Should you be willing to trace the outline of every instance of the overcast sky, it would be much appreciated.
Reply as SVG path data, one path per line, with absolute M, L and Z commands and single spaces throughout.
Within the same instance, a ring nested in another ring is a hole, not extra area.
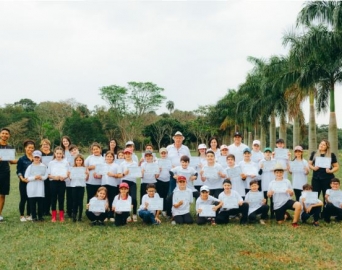
M 99 87 L 115 84 L 125 86 L 128 81 L 152 82 L 165 89 L 164 94 L 168 100 L 174 101 L 176 110 L 193 110 L 202 105 L 214 104 L 225 95 L 228 89 L 237 89 L 252 66 L 247 60 L 248 56 L 268 58 L 272 55 L 286 54 L 287 49 L 282 46 L 282 35 L 294 26 L 297 15 L 303 5 L 304 1 L 252 1 L 232 0 L 223 2 L 203 1 L 135 1 L 39 2 L 0 2 L 0 85 L 1 93 L 0 106 L 18 101 L 22 98 L 29 98 L 38 103 L 44 101 L 58 101 L 73 98 L 93 109 L 95 105 L 107 105 L 99 95 Z M 321 124 L 328 124 L 328 115 L 317 118 Z M 164 101 L 158 113 L 166 111 Z M 341 128 L 342 117 L 337 116 Z M 336 101 L 342 95 L 337 92 Z

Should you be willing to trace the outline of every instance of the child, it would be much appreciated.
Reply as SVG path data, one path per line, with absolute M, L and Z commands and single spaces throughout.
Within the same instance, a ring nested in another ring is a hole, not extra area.
M 151 144 L 146 144 L 145 147 L 145 154 L 148 151 L 149 153 L 150 151 L 153 157 L 153 162 L 156 162 L 157 160 L 154 153 L 153 152 L 153 145 Z M 147 162 L 146 161 L 145 155 L 144 153 L 139 161 L 138 165 L 141 166 L 143 162 Z
M 210 195 L 214 196 L 214 197 L 218 198 L 218 196 L 222 191 L 222 184 L 223 180 L 226 176 L 224 172 L 223 168 L 220 164 L 216 162 L 215 158 L 215 154 L 212 150 L 208 150 L 206 153 L 207 163 L 203 168 L 200 174 L 201 174 L 201 178 L 203 182 L 206 181 L 205 185 L 206 184 L 210 190 Z M 208 172 L 209 170 L 209 174 L 207 174 Z
M 244 225 L 247 224 L 248 211 L 249 207 L 247 203 L 245 203 L 239 193 L 234 190 L 231 189 L 232 185 L 230 180 L 226 179 L 223 183 L 223 187 L 224 191 L 220 194 L 218 199 L 223 202 L 223 205 L 221 209 L 216 218 L 216 223 L 219 224 L 225 224 L 229 223 L 229 216 L 234 215 L 240 214 L 241 212 L 242 216 L 240 220 L 240 225 Z M 233 208 L 229 205 L 233 202 L 237 205 Z
M 200 144 L 198 147 L 199 164 L 197 165 L 195 169 L 197 173 L 197 178 L 193 183 L 195 188 L 199 193 L 200 189 L 200 188 L 204 183 L 201 178 L 201 177 L 200 173 L 203 167 L 207 164 L 206 155 L 206 150 L 207 148 L 205 144 Z
M 47 173 L 47 169 L 45 165 L 41 161 L 42 154 L 40 150 L 33 151 L 33 162 L 27 169 L 25 173 L 25 177 L 28 181 L 27 188 L 27 193 L 32 215 L 32 221 L 43 221 L 43 213 L 44 191 L 44 180 L 47 179 L 48 174 Z M 36 206 L 38 205 L 38 218 L 36 209 L 37 210 Z
M 306 197 L 307 193 L 312 192 L 313 189 L 311 185 L 307 184 L 306 184 L 304 185 L 303 186 L 303 190 L 302 195 L 299 200 L 301 202 L 302 206 L 301 219 L 303 223 L 307 223 L 305 222 L 311 217 L 309 216 L 313 216 L 314 220 L 313 225 L 315 226 L 319 226 L 319 221 L 318 223 L 320 213 L 321 211 L 321 207 L 323 206 L 323 202 L 317 198 L 316 202 L 308 203 L 306 201 Z
M 336 221 L 339 222 L 342 220 L 342 193 L 340 189 L 340 180 L 336 178 L 332 178 L 330 182 L 331 189 L 326 190 L 325 198 L 326 202 L 324 214 L 324 218 L 325 222 L 330 223 L 331 219 L 331 216 L 336 216 Z
M 281 158 L 277 157 L 276 157 L 275 153 L 276 152 L 272 153 L 277 163 L 282 165 L 282 166 L 284 170 L 284 179 L 287 179 L 287 175 L 289 159 L 291 157 L 291 153 L 289 152 L 288 151 L 288 156 L 286 158 L 282 157 Z M 285 140 L 280 138 L 276 140 L 276 148 L 285 149 Z
M 250 183 L 250 190 L 247 194 L 245 198 L 245 203 L 246 201 L 249 205 L 248 217 L 250 222 L 252 222 L 256 220 L 256 215 L 261 214 L 260 224 L 265 225 L 265 221 L 264 221 L 267 217 L 267 212 L 268 214 L 269 207 L 266 203 L 266 199 L 264 199 L 263 193 L 259 191 L 259 185 L 258 181 L 254 180 L 253 179 Z
M 240 164 L 237 164 L 241 167 L 242 171 L 242 175 L 241 173 L 242 180 L 244 180 L 245 186 L 245 192 L 247 193 L 249 190 L 250 185 L 250 181 L 255 180 L 257 179 L 258 173 L 258 165 L 251 160 L 251 151 L 248 147 L 243 150 L 243 160 L 238 163 Z
M 193 181 L 197 179 L 197 174 L 196 170 L 192 167 L 189 166 L 190 160 L 188 156 L 184 155 L 180 158 L 180 160 L 181 166 L 177 166 L 171 169 L 169 173 L 173 173 L 173 178 L 177 180 L 179 176 L 184 176 L 186 179 L 187 188 L 191 190 L 193 193 L 193 197 L 198 198 L 199 194 L 199 193 L 195 188 L 193 182 Z
M 95 172 L 96 165 L 98 164 L 102 164 L 104 163 L 104 159 L 102 155 L 101 148 L 101 147 L 98 143 L 94 142 L 91 146 L 90 148 L 92 152 L 92 155 L 88 156 L 85 161 L 85 165 L 87 168 L 89 172 L 89 178 L 86 184 L 87 196 L 87 202 L 89 202 L 90 198 L 96 193 L 101 184 L 101 175 L 97 175 Z
M 83 204 L 84 194 L 86 183 L 89 177 L 89 173 L 84 164 L 84 160 L 83 156 L 79 154 L 75 156 L 73 167 L 76 168 L 80 168 L 80 170 L 78 171 L 74 170 L 76 169 L 71 169 L 70 172 L 69 177 L 71 181 L 70 180 L 70 185 L 73 205 L 72 206 L 72 216 L 73 222 L 80 221 L 82 220 Z M 78 212 L 78 219 L 76 219 L 77 215 Z
M 65 181 L 66 185 L 66 211 L 69 218 L 73 217 L 72 216 L 73 208 L 73 204 L 71 182 L 69 178 L 68 177 Z M 79 151 L 77 146 L 73 144 L 72 143 L 69 147 L 69 154 L 70 154 L 67 158 L 67 160 L 69 164 L 70 167 L 74 166 L 74 161 L 75 157 L 79 154 Z M 83 208 L 83 200 L 82 202 L 82 210 Z
M 125 143 L 126 150 L 127 148 L 131 149 L 132 153 L 132 160 L 138 164 L 139 162 L 137 155 L 134 153 L 135 147 L 135 145 L 133 141 L 129 141 Z
M 108 208 L 107 191 L 105 187 L 99 187 L 94 197 L 90 199 L 88 204 L 87 205 L 86 215 L 91 222 L 91 224 L 92 226 L 97 225 L 104 226 L 104 220 L 107 216 L 106 210 L 107 212 Z M 105 211 L 103 212 L 93 212 L 89 210 L 91 206 L 91 204 L 95 202 L 100 200 L 101 201 L 105 201 Z
M 216 157 L 217 161 L 223 168 L 224 169 L 228 168 L 227 167 L 227 157 L 229 153 L 229 150 L 227 145 L 221 145 L 220 150 L 220 156 L 218 156 Z
M 129 190 L 129 185 L 126 183 L 124 182 L 119 185 L 119 194 L 115 196 L 114 200 L 112 204 L 112 210 L 115 214 L 115 220 L 114 225 L 117 226 L 123 226 L 127 224 L 127 219 L 128 219 L 130 215 L 130 211 L 128 212 L 123 212 L 117 211 L 117 209 L 116 208 L 119 200 L 128 200 L 129 205 L 132 207 L 133 207 L 132 203 L 132 199 L 130 195 L 128 194 Z
M 114 162 L 119 165 L 125 160 L 124 158 L 124 154 L 122 150 L 119 150 L 117 153 L 117 157 Z
M 119 168 L 118 164 L 114 163 L 115 156 L 113 152 L 109 151 L 108 150 L 105 154 L 105 162 L 108 167 L 108 173 L 104 175 L 100 175 L 102 176 L 102 180 L 101 185 L 105 187 L 106 187 L 107 191 L 108 197 L 109 202 L 113 202 L 114 198 L 118 193 L 118 186 L 121 182 L 121 178 L 119 178 L 119 174 L 118 172 Z M 111 222 L 114 222 L 114 213 L 111 211 L 108 212 L 108 217 Z
M 191 189 L 187 188 L 186 181 L 186 177 L 180 175 L 177 179 L 177 186 L 174 191 L 172 197 L 172 212 L 174 220 L 172 221 L 172 225 L 181 224 L 191 224 L 193 223 L 193 219 L 190 213 L 190 205 L 193 201 L 193 193 Z
M 170 175 L 170 170 L 172 166 L 171 161 L 167 156 L 168 152 L 166 148 L 162 148 L 159 150 L 160 156 L 158 160 L 158 164 L 160 168 L 159 178 L 158 176 L 156 186 L 157 192 L 162 199 L 163 197 L 164 201 L 163 202 L 164 204 L 162 213 L 164 217 L 167 216 L 166 209 L 167 209 L 166 200 L 168 193 L 169 189 Z
M 146 193 L 148 184 L 154 184 L 158 181 L 156 180 L 159 176 L 159 169 L 158 164 L 154 162 L 154 158 L 152 154 L 152 151 L 148 150 L 146 150 L 144 154 L 144 161 L 141 166 L 142 174 L 141 184 L 140 191 L 140 197 L 142 202 L 142 198 Z M 158 170 L 156 171 L 150 171 L 148 167 L 152 165 L 155 165 Z
M 299 199 L 302 193 L 302 189 L 303 185 L 307 184 L 307 176 L 309 173 L 309 167 L 308 162 L 304 159 L 303 158 L 303 149 L 301 146 L 297 146 L 294 148 L 295 158 L 290 164 L 289 172 L 292 174 L 292 184 L 294 189 L 295 195 L 297 201 L 301 201 Z
M 138 213 L 140 218 L 142 218 L 143 222 L 147 224 L 159 225 L 161 222 L 159 218 L 160 210 L 148 210 L 150 202 L 153 198 L 157 198 L 158 199 L 160 198 L 158 194 L 157 192 L 156 194 L 156 188 L 154 184 L 149 184 L 146 186 L 146 190 L 147 194 L 143 195 L 142 200 Z
M 272 149 L 268 147 L 267 146 L 264 150 L 264 157 L 259 163 L 259 174 L 261 174 L 261 189 L 264 195 L 265 200 L 266 198 L 266 204 L 268 198 L 267 193 L 269 184 L 274 178 L 274 172 L 273 170 L 276 163 L 276 161 L 272 159 Z M 273 213 L 273 202 L 272 198 L 270 198 L 271 202 L 270 207 L 271 205 L 271 216 Z
M 118 170 L 119 178 L 122 178 L 122 182 L 127 183 L 129 187 L 129 193 L 131 197 L 133 206 L 133 216 L 129 218 L 128 222 L 129 221 L 137 222 L 137 192 L 136 179 L 137 177 L 133 175 L 130 171 L 134 167 L 139 169 L 137 162 L 135 162 L 132 158 L 132 153 L 133 153 L 131 148 L 127 148 L 124 150 L 125 160 L 125 161 L 121 163 Z
M 251 159 L 254 163 L 259 164 L 259 163 L 264 157 L 263 153 L 260 150 L 260 144 L 261 144 L 260 140 L 254 140 L 252 145 L 251 158 Z
M 64 201 L 65 191 L 66 187 L 65 182 L 68 176 L 68 171 L 69 165 L 67 161 L 64 157 L 64 152 L 62 147 L 57 146 L 54 151 L 54 159 L 49 162 L 48 169 L 48 176 L 50 180 L 51 196 L 52 222 L 56 222 L 57 211 L 56 210 L 57 201 L 58 201 L 59 211 L 59 218 L 60 222 L 64 222 Z
M 202 225 L 207 223 L 209 220 L 211 223 L 211 225 L 216 225 L 215 218 L 216 217 L 208 217 L 200 216 L 202 209 L 203 205 L 213 205 L 212 209 L 216 212 L 223 204 L 220 200 L 214 197 L 209 195 L 209 188 L 205 185 L 203 185 L 200 189 L 200 196 L 196 201 L 197 222 L 198 225 Z
M 286 219 L 289 215 L 285 211 L 289 209 L 294 209 L 294 215 L 292 225 L 294 228 L 298 227 L 298 222 L 301 210 L 301 204 L 298 202 L 291 199 L 294 193 L 291 184 L 289 180 L 284 178 L 284 169 L 281 164 L 277 163 L 274 169 L 275 179 L 270 182 L 268 189 L 268 194 L 267 192 L 268 197 L 273 198 L 274 210 L 276 219 L 278 224 L 282 224 Z
M 244 198 L 246 193 L 245 192 L 245 184 L 241 177 L 241 174 L 232 173 L 234 168 L 236 168 L 236 167 L 240 168 L 240 166 L 235 165 L 235 157 L 233 154 L 229 154 L 226 159 L 228 167 L 226 168 L 227 179 L 231 181 L 233 189 L 238 192 L 241 197 Z

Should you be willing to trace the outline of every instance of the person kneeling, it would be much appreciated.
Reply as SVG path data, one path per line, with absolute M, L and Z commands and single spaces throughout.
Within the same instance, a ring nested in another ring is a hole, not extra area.
M 215 219 L 217 211 L 223 204 L 220 200 L 210 195 L 209 194 L 210 188 L 205 185 L 203 185 L 200 189 L 200 197 L 196 199 L 197 224 L 199 225 L 203 225 L 211 221 L 211 225 L 216 225 Z M 209 209 L 205 209 L 208 207 L 209 205 Z M 208 210 L 208 212 L 206 211 L 204 210 Z

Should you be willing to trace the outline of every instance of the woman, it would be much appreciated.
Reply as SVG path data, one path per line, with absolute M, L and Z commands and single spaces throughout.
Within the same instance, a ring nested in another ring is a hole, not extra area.
M 213 137 L 209 139 L 209 143 L 210 149 L 209 147 L 208 151 L 210 150 L 214 152 L 216 159 L 221 155 L 220 150 L 220 146 L 216 137 Z
M 20 200 L 19 205 L 20 217 L 20 221 L 24 222 L 27 221 L 31 221 L 32 219 L 30 212 L 30 206 L 29 208 L 27 193 L 26 188 L 28 181 L 24 176 L 27 168 L 32 163 L 33 159 L 33 152 L 35 149 L 35 143 L 31 140 L 27 140 L 25 141 L 24 142 L 24 149 L 25 153 L 24 156 L 20 157 L 17 163 L 17 174 L 19 178 L 20 182 L 19 181 Z M 26 205 L 27 216 L 25 217 L 24 213 L 25 209 L 25 203 Z
M 309 159 L 309 167 L 313 170 L 312 181 L 313 191 L 318 192 L 318 198 L 321 192 L 323 193 L 323 198 L 325 198 L 326 190 L 330 188 L 330 180 L 334 177 L 334 173 L 339 170 L 339 165 L 337 161 L 336 155 L 330 151 L 330 144 L 328 140 L 323 139 L 320 143 L 316 152 L 312 152 Z M 318 158 L 330 158 L 330 167 L 328 168 L 318 166 L 322 164 Z
M 71 155 L 69 151 L 69 150 L 71 143 L 71 139 L 67 136 L 63 136 L 61 140 L 61 147 L 63 148 L 65 157 L 68 161 L 70 159 Z
M 102 154 L 103 156 L 109 151 L 113 152 L 115 156 L 115 158 L 117 157 L 117 153 L 118 149 L 117 141 L 113 138 L 111 139 L 110 140 L 108 145 L 108 149 L 104 149 L 102 150 Z
M 44 163 L 47 167 L 48 165 L 48 164 L 53 158 L 53 153 L 51 150 L 51 142 L 47 139 L 43 139 L 40 144 L 41 145 L 40 149 L 42 153 L 42 163 Z M 50 181 L 44 181 L 45 196 L 43 206 L 43 215 L 47 216 L 51 216 L 50 212 L 51 202 L 50 185 Z

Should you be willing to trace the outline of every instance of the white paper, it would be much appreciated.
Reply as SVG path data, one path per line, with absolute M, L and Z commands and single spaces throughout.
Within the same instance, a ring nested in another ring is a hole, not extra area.
M 287 189 L 287 184 L 284 182 L 276 182 L 278 181 L 274 182 L 273 186 L 272 188 L 275 193 L 286 193 L 286 192 L 288 188 Z
M 174 199 L 175 197 L 174 203 L 178 203 L 179 201 L 188 202 L 189 202 L 189 194 L 186 192 L 184 192 L 177 190 L 175 191 L 174 192 Z
M 291 161 L 290 164 L 290 171 L 293 172 L 304 172 L 304 163 L 301 161 Z
M 84 167 L 71 167 L 70 170 L 70 179 L 75 180 L 79 180 L 84 181 L 86 177 L 86 168 Z
M 331 190 L 329 196 L 329 201 L 333 202 L 331 203 L 335 202 L 339 204 L 341 204 L 342 202 L 342 191 L 340 190 Z
M 150 174 L 159 174 L 160 172 L 160 170 L 158 164 L 153 162 L 154 163 L 146 163 L 145 166 L 145 173 Z
M 241 179 L 241 175 L 242 171 L 240 166 L 237 166 L 233 168 L 229 168 L 225 171 L 227 171 L 227 174 L 229 178 L 235 178 L 240 177 Z
M 302 193 L 304 198 L 305 198 L 305 204 L 313 204 L 317 203 L 318 199 L 318 192 L 308 191 L 310 192 L 304 192 Z
M 38 176 L 36 175 L 44 176 L 46 172 L 46 168 L 47 169 L 45 166 L 41 166 L 31 165 L 30 174 L 33 176 Z
M 8 161 L 15 160 L 15 149 L 0 149 L 0 157 L 2 161 Z
M 213 209 L 214 205 L 202 204 L 200 204 L 198 208 L 202 210 L 200 214 L 199 212 L 199 216 L 204 217 L 214 217 L 216 216 L 216 212 Z
M 163 198 L 152 198 L 154 199 L 149 199 L 148 204 L 149 202 L 148 209 L 148 210 L 152 211 L 153 210 L 163 210 Z
M 272 160 L 268 161 L 263 161 L 263 171 L 266 172 L 273 171 L 276 164 L 276 161 L 275 160 Z
M 128 175 L 132 177 L 139 178 L 137 177 L 142 177 L 142 175 L 141 168 L 135 165 L 131 166 L 130 165 L 127 169 L 129 170 L 129 174 Z
M 252 164 L 245 164 L 242 166 L 242 170 L 245 175 L 249 176 L 254 175 L 255 177 L 258 173 L 256 166 L 255 166 Z
M 214 179 L 218 177 L 218 171 L 215 167 L 211 167 L 205 166 L 203 169 L 203 177 L 211 179 L 211 178 L 215 178 Z
M 275 159 L 288 159 L 288 155 L 289 151 L 288 149 L 280 148 L 276 148 L 274 149 L 275 155 Z
M 105 209 L 106 204 L 106 200 L 96 200 L 92 201 L 89 205 L 89 211 L 93 212 L 97 212 L 104 213 L 106 209 Z
M 259 192 L 255 192 L 249 191 L 248 196 L 248 202 L 251 204 L 261 204 L 264 198 L 262 194 Z
M 54 176 L 59 176 L 66 177 L 67 175 L 67 168 L 63 165 L 60 166 L 56 165 L 51 169 L 51 175 Z
M 103 175 L 101 176 L 107 175 L 107 174 L 109 171 L 109 166 L 107 164 L 101 163 L 103 164 L 96 164 L 95 167 L 95 173 L 99 175 Z
M 331 166 L 331 158 L 325 157 L 316 157 L 315 160 L 315 166 L 317 166 L 321 168 L 328 168 L 328 170 Z
M 223 202 L 223 208 L 230 209 L 239 208 L 238 202 L 237 198 L 233 197 L 234 196 L 230 196 L 228 197 L 224 197 Z
M 115 207 L 115 211 L 118 212 L 131 212 L 131 200 L 125 200 L 119 199 L 121 200 L 117 200 Z

